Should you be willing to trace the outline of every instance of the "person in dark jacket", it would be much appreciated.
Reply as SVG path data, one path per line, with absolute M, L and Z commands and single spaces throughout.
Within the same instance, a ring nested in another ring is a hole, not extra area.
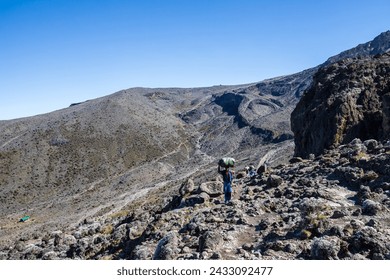
M 223 187 L 225 204 L 229 202 L 231 200 L 232 190 L 233 173 L 227 167 L 225 170 L 221 170 L 219 165 L 218 167 L 218 173 L 220 173 L 222 175 L 223 179 Z

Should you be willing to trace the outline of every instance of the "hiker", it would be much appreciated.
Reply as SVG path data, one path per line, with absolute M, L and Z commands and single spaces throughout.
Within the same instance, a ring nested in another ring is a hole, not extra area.
M 229 202 L 231 200 L 232 190 L 233 172 L 228 169 L 230 168 L 226 168 L 223 170 L 220 169 L 220 166 L 218 166 L 218 173 L 220 173 L 223 177 L 223 187 L 225 204 Z
M 247 176 L 251 178 L 255 177 L 257 174 L 257 173 L 254 166 L 252 165 L 251 164 L 248 168 Z

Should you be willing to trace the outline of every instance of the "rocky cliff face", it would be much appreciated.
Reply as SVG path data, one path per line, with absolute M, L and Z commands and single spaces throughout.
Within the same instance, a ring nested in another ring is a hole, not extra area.
M 390 53 L 372 57 L 356 59 L 346 59 L 322 68 L 315 74 L 313 84 L 306 92 L 291 115 L 291 126 L 295 136 L 295 154 L 307 158 L 311 153 L 318 155 L 326 149 L 330 149 L 349 142 L 356 137 L 364 140 L 373 138 L 379 140 L 388 139 L 390 124 L 390 116 L 389 112 L 390 104 Z

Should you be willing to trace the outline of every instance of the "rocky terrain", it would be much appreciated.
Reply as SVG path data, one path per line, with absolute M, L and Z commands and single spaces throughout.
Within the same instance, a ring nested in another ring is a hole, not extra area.
M 158 89 L 135 88 L 121 91 L 106 97 L 74 104 L 66 109 L 34 117 L 0 122 L 0 205 L 2 216 L 0 223 L 0 259 L 290 259 L 389 259 L 388 205 L 389 147 L 385 131 L 387 115 L 385 97 L 389 78 L 387 68 L 388 55 L 368 56 L 388 49 L 390 32 L 385 32 L 370 42 L 341 54 L 342 61 L 330 62 L 295 74 L 246 85 L 185 89 L 174 88 Z M 319 109 L 327 107 L 330 99 L 341 105 L 350 99 L 349 106 L 331 108 L 366 124 L 366 129 L 354 135 L 355 123 L 344 122 L 336 142 L 329 146 L 321 144 L 322 137 L 317 137 L 324 125 L 309 112 L 315 110 L 327 124 L 339 123 Z M 219 158 L 227 155 L 237 158 L 234 200 L 228 205 L 222 204 L 221 181 L 215 170 Z M 260 167 L 258 176 L 249 179 L 242 170 L 250 164 Z M 309 142 L 322 148 L 318 150 L 300 144 Z M 370 128 L 372 119 L 371 109 L 377 126 Z M 24 222 L 18 222 L 25 214 L 31 218 Z M 294 143 L 291 127 L 295 134 L 295 155 L 293 159 Z M 383 113 L 382 122 L 377 118 L 379 111 Z M 365 97 L 358 97 L 362 91 Z
M 187 180 L 177 189 L 165 188 L 151 191 L 146 198 L 131 205 L 130 209 L 116 213 L 107 218 L 93 217 L 86 219 L 75 227 L 46 233 L 35 233 L 31 235 L 22 235 L 16 243 L 2 249 L 1 257 L 15 259 L 205 259 L 384 259 L 390 259 L 390 182 L 390 142 L 380 143 L 375 140 L 362 141 L 355 139 L 350 143 L 311 159 L 292 158 L 290 164 L 283 164 L 250 178 L 242 174 L 235 181 L 233 200 L 227 205 L 223 203 L 222 182 L 218 177 L 202 182 L 197 182 L 196 178 Z

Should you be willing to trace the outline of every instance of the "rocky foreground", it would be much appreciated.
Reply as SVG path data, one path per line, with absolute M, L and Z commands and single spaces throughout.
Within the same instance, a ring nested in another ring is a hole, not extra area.
M 236 173 L 234 200 L 227 205 L 223 204 L 222 184 L 217 175 L 214 180 L 197 183 L 197 178 L 185 180 L 180 188 L 173 191 L 166 187 L 150 192 L 147 199 L 137 202 L 125 211 L 114 213 L 108 218 L 90 218 L 75 227 L 52 232 L 21 236 L 17 242 L 0 250 L 0 259 L 208 259 L 390 259 L 390 143 L 356 139 L 349 143 L 311 159 L 292 158 L 289 164 L 281 165 L 250 178 L 242 172 Z

